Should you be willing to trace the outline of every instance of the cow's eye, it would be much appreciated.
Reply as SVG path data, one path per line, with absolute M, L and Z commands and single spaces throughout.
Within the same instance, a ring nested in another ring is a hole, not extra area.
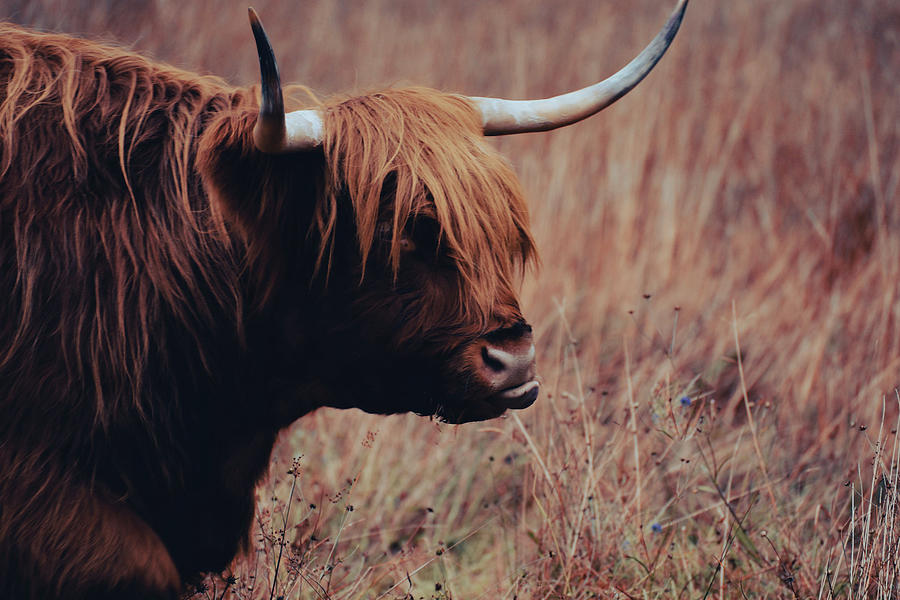
M 399 245 L 400 251 L 405 253 L 412 252 L 416 250 L 416 244 L 414 240 L 406 233 L 401 235 L 399 241 Z

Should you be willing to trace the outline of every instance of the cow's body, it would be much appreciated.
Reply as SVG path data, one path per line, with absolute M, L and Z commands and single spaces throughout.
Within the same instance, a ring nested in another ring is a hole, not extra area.
M 439 412 L 433 389 L 440 376 L 420 359 L 423 344 L 441 344 L 448 357 L 458 350 L 453 338 L 521 321 L 509 288 L 500 312 L 489 304 L 505 281 L 473 281 L 472 294 L 458 293 L 469 316 L 460 321 L 456 298 L 418 296 L 415 287 L 431 275 L 427 259 L 399 267 L 396 282 L 384 234 L 385 200 L 377 194 L 369 210 L 328 204 L 328 188 L 338 202 L 347 195 L 345 172 L 326 170 L 324 152 L 270 157 L 255 151 L 249 138 L 257 109 L 253 93 L 152 63 L 137 56 L 68 37 L 40 35 L 6 25 L 0 33 L 0 136 L 3 160 L 0 187 L 0 403 L 0 598 L 132 591 L 170 594 L 184 575 L 224 568 L 250 528 L 254 485 L 266 465 L 277 431 L 318 405 L 357 406 L 373 412 Z M 524 208 L 515 188 L 491 210 L 509 215 L 499 256 L 530 252 Z M 414 90 L 382 94 L 398 108 L 417 102 L 416 109 L 466 111 L 464 102 Z M 355 216 L 375 218 L 364 280 Z M 451 260 L 430 285 L 457 288 L 457 272 Z M 433 211 L 417 190 L 409 190 L 409 215 Z M 499 183 L 515 182 L 489 150 L 473 147 L 500 174 Z M 327 148 L 336 164 L 345 150 L 336 144 Z M 475 133 L 455 137 L 462 145 L 481 137 Z M 345 110 L 365 110 L 358 100 Z

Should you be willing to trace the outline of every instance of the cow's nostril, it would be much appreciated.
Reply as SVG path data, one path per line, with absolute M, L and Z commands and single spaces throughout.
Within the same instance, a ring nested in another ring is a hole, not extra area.
M 517 347 L 501 348 L 489 343 L 483 345 L 480 350 L 481 364 L 477 367 L 483 380 L 493 391 L 507 390 L 521 386 L 533 380 L 534 376 L 534 347 L 531 343 L 527 348 Z
M 508 368 L 507 364 L 503 361 L 504 352 L 486 346 L 482 346 L 482 358 L 485 365 L 491 370 L 499 374 Z

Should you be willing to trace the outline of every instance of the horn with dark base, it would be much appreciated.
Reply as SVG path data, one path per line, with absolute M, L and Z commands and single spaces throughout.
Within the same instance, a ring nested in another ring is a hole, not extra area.
M 323 139 L 322 118 L 316 110 L 300 110 L 285 114 L 280 78 L 276 61 L 270 42 L 257 14 L 253 8 L 248 8 L 249 17 L 256 44 L 259 57 L 261 76 L 261 104 L 257 122 L 254 131 L 254 143 L 259 150 L 266 153 L 282 153 L 309 150 L 321 144 Z

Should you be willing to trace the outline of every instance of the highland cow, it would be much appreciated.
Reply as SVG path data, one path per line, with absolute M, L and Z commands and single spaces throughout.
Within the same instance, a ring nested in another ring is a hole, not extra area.
M 330 100 L 323 105 L 286 113 L 274 56 L 255 14 L 251 12 L 263 79 L 261 93 L 151 62 L 131 52 L 0 23 L 0 598 L 173 598 L 187 576 L 223 569 L 245 543 L 254 511 L 254 485 L 264 472 L 278 430 L 320 406 L 351 408 L 385 414 L 409 411 L 455 423 L 488 419 L 533 403 L 538 394 L 532 333 L 516 302 L 516 283 L 535 252 L 522 191 L 510 168 L 485 142 L 483 136 L 549 130 L 597 113 L 637 84 L 662 56 L 678 29 L 687 1 L 681 0 L 665 28 L 635 61 L 607 81 L 557 98 L 522 102 L 453 95 L 416 87 Z

